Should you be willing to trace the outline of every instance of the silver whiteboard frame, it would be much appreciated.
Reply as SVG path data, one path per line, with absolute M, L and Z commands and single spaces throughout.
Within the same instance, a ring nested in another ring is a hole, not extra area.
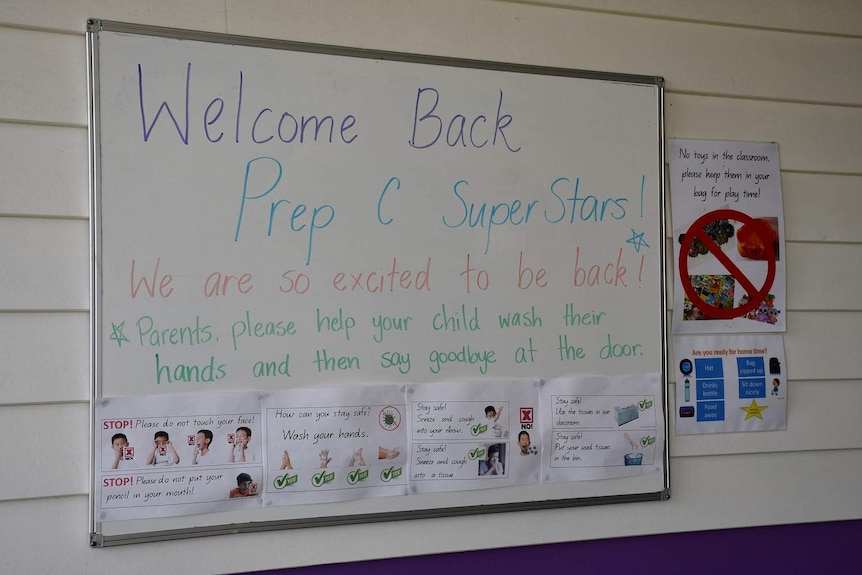
M 91 391 L 89 415 L 89 545 L 98 548 L 119 545 L 252 532 L 447 517 L 651 501 L 664 501 L 670 499 L 669 412 L 667 285 L 663 280 L 660 292 L 662 308 L 661 320 L 662 346 L 661 370 L 664 423 L 664 488 L 656 492 L 441 508 L 263 521 L 139 532 L 104 536 L 95 515 L 95 495 L 96 403 L 102 397 L 99 343 L 102 339 L 99 294 L 101 283 L 97 258 L 101 252 L 99 233 L 101 184 L 99 84 L 99 51 L 98 34 L 103 31 L 177 39 L 361 58 L 583 79 L 655 86 L 658 90 L 658 165 L 659 214 L 662 245 L 660 252 L 660 278 L 667 278 L 666 220 L 665 207 L 667 196 L 665 174 L 664 78 L 656 76 L 603 72 L 374 50 L 135 24 L 90 18 L 86 27 L 88 118 L 90 269 L 90 375 Z

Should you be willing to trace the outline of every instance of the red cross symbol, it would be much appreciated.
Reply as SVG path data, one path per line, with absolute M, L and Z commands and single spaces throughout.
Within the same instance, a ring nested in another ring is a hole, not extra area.
M 533 423 L 533 407 L 520 407 L 520 423 L 524 424 L 529 423 Z

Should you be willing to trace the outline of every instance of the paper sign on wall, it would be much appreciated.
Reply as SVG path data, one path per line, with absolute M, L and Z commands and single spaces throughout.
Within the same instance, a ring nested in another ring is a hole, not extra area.
M 538 416 L 537 391 L 538 381 L 533 380 L 447 384 L 421 384 L 408 387 L 411 436 L 411 453 L 410 466 L 413 489 L 416 493 L 495 487 L 538 482 L 540 463 L 538 455 L 541 444 L 539 434 L 529 435 Z
M 677 360 L 676 371 L 676 434 L 690 434 L 748 431 L 786 430 L 787 406 L 787 380 L 784 369 L 783 337 L 777 334 L 768 335 L 696 336 L 674 337 L 674 355 Z
M 403 419 L 405 411 L 404 394 L 395 386 L 366 386 L 341 388 L 296 389 L 267 394 L 262 405 L 266 425 L 267 451 L 267 480 L 264 499 L 271 504 L 288 504 L 339 501 L 386 495 L 403 495 L 407 493 L 407 477 L 404 472 L 406 459 L 407 435 Z
M 96 468 L 99 474 L 95 492 L 97 514 L 100 521 L 206 513 L 260 506 L 263 475 L 261 418 L 258 393 L 224 393 L 216 394 L 104 398 L 97 405 L 97 431 L 101 448 L 95 451 Z
M 676 264 L 672 329 L 674 334 L 745 332 L 784 332 L 786 309 L 785 236 L 777 144 L 674 139 L 670 141 L 670 185 L 672 200 L 673 241 Z
M 582 376 L 549 380 L 541 388 L 542 411 L 550 416 L 543 419 L 543 436 L 550 439 L 543 456 L 546 481 L 567 481 L 605 477 L 621 477 L 659 472 L 663 455 L 664 429 L 662 414 L 662 398 L 656 393 L 659 374 L 613 378 L 601 376 Z
M 657 374 L 615 376 L 578 376 L 569 378 L 456 381 L 403 385 L 379 385 L 288 389 L 283 391 L 111 397 L 99 401 L 96 412 L 101 447 L 97 453 L 96 513 L 99 521 L 178 516 L 258 507 L 327 503 L 387 496 L 486 489 L 549 482 L 593 480 L 662 473 L 664 430 L 661 377 Z

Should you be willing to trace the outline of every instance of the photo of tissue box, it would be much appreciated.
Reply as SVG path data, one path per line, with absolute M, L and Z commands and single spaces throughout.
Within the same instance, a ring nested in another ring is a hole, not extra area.
M 615 416 L 618 426 L 621 426 L 639 417 L 639 413 L 637 407 L 634 405 L 630 405 L 625 407 L 615 407 Z

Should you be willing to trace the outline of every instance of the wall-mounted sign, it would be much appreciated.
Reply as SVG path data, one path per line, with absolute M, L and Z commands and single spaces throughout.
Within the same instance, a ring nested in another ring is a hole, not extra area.
M 786 280 L 784 242 L 784 226 L 778 148 L 777 144 L 676 139 L 670 141 L 670 181 L 675 261 L 678 265 L 674 278 L 675 284 L 672 329 L 674 334 L 782 332 L 786 330 Z

